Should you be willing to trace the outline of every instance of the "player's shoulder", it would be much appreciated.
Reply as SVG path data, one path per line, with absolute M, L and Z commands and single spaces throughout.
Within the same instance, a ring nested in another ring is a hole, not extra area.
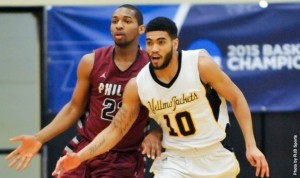
M 150 75 L 151 71 L 150 73 L 150 64 L 148 61 L 148 63 L 144 65 L 137 75 L 136 77 L 136 81 L 139 83 L 142 83 L 147 82 L 150 77 L 151 73 Z
M 182 50 L 182 53 L 183 57 L 181 58 L 189 60 L 193 59 L 198 63 L 198 67 L 200 64 L 200 66 L 205 65 L 203 66 L 207 65 L 211 65 L 212 61 L 213 62 L 212 58 L 209 53 L 208 53 L 206 49 L 200 48 L 201 49 L 186 50 Z
M 84 54 L 81 59 L 81 62 L 88 63 L 93 62 L 94 61 L 95 53 L 93 52 L 85 54 Z
M 201 49 L 200 51 L 199 49 L 198 60 L 198 66 L 202 68 L 204 68 L 215 67 L 215 63 L 211 56 L 210 55 L 205 49 Z
M 181 51 L 183 55 L 194 55 L 200 57 L 210 57 L 210 56 L 206 49 L 200 48 L 202 49 L 183 50 Z
M 150 74 L 150 65 L 149 67 L 150 63 L 151 62 L 147 62 L 141 69 L 139 73 L 138 72 L 138 76 L 148 74 Z
M 109 46 L 106 46 L 100 47 L 96 49 L 93 50 L 94 56 L 95 59 L 104 58 L 109 58 L 113 55 L 114 47 L 113 45 Z
M 95 49 L 92 51 L 96 53 L 99 52 L 104 52 L 109 51 L 109 52 L 113 51 L 114 47 L 115 46 L 112 45 L 108 46 L 103 46 Z
M 84 71 L 89 73 L 91 71 L 94 64 L 94 56 L 95 56 L 94 52 L 92 52 L 90 53 L 84 54 L 79 62 L 78 66 L 78 70 L 80 71 Z

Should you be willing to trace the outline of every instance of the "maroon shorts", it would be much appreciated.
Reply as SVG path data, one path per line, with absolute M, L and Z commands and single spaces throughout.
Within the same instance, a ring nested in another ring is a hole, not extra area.
M 110 151 L 106 153 L 84 162 L 77 168 L 69 171 L 63 175 L 63 178 L 143 178 L 145 169 L 145 159 L 142 155 L 140 151 L 136 150 L 137 151 L 129 151 L 125 152 L 115 151 Z M 87 145 L 89 142 L 84 139 L 80 139 L 78 144 L 73 148 L 74 152 L 77 152 Z

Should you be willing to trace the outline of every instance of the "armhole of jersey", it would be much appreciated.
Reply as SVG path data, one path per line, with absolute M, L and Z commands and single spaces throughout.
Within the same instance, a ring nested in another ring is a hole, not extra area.
M 198 55 L 197 56 L 197 63 L 198 75 L 200 79 L 201 82 L 206 89 L 206 85 L 208 85 L 204 83 L 202 79 L 202 76 L 200 75 L 199 62 L 199 57 L 201 56 L 205 56 L 210 57 L 209 53 L 204 49 L 200 49 L 196 50 Z
M 91 70 L 89 78 L 92 79 L 92 78 L 95 74 L 94 73 L 95 69 L 94 71 L 97 62 L 97 58 L 99 60 L 100 59 L 99 55 L 100 57 L 103 48 L 100 48 L 93 50 L 94 55 L 94 59 L 93 66 Z
M 199 68 L 199 58 L 201 50 L 200 49 L 195 51 L 197 51 L 197 58 L 196 62 L 197 60 L 196 64 L 198 73 L 198 76 L 200 80 L 201 84 L 203 84 L 204 87 L 206 86 L 204 84 L 206 84 L 202 81 Z
M 95 66 L 97 57 L 97 51 L 96 53 L 97 49 L 93 51 L 94 55 L 94 61 L 93 66 L 90 73 L 89 79 L 91 80 L 95 74 L 94 73 L 95 70 L 94 69 L 96 65 Z
M 221 102 L 221 100 L 217 92 L 208 84 L 204 83 L 202 79 L 201 79 L 199 67 L 199 58 L 202 54 L 200 53 L 206 53 L 203 55 L 208 55 L 205 50 L 201 49 L 199 49 L 197 58 L 198 58 L 197 63 L 198 73 L 200 81 L 200 82 L 203 86 L 204 90 L 205 88 L 206 97 L 212 110 L 215 120 L 218 122 L 220 110 Z

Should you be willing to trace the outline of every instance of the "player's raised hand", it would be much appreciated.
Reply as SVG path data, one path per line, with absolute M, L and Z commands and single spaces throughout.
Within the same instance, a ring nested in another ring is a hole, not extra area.
M 6 155 L 5 160 L 13 160 L 9 163 L 8 167 L 12 168 L 18 163 L 17 167 L 16 168 L 17 171 L 20 170 L 26 169 L 29 164 L 34 156 L 35 156 L 40 149 L 42 145 L 42 143 L 36 139 L 36 137 L 32 135 L 22 135 L 10 139 L 10 141 L 17 141 L 21 142 L 21 145 L 18 147 L 7 156 Z
M 250 164 L 254 167 L 256 167 L 256 174 L 254 174 L 258 177 L 269 177 L 269 168 L 268 163 L 264 155 L 257 147 L 254 147 L 250 149 L 247 149 L 246 154 L 246 156 Z

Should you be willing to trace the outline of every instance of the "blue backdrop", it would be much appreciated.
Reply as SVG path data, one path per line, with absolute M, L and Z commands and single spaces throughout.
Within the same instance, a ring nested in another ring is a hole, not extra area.
M 145 23 L 155 16 L 166 16 L 174 20 L 179 28 L 180 48 L 187 49 L 204 48 L 208 50 L 214 59 L 241 89 L 245 95 L 252 112 L 271 111 L 300 111 L 300 105 L 300 20 L 300 3 L 295 3 L 291 4 L 271 4 L 266 8 L 262 8 L 257 4 L 199 5 L 180 4 L 170 5 L 138 5 L 144 15 Z M 75 85 L 77 64 L 83 55 L 99 47 L 114 44 L 109 30 L 111 15 L 117 6 L 86 6 L 80 7 L 54 6 L 47 9 L 47 23 L 48 34 L 47 38 L 48 90 L 48 112 L 58 112 L 61 108 L 70 98 Z M 141 47 L 145 47 L 145 38 L 143 35 L 140 42 Z

